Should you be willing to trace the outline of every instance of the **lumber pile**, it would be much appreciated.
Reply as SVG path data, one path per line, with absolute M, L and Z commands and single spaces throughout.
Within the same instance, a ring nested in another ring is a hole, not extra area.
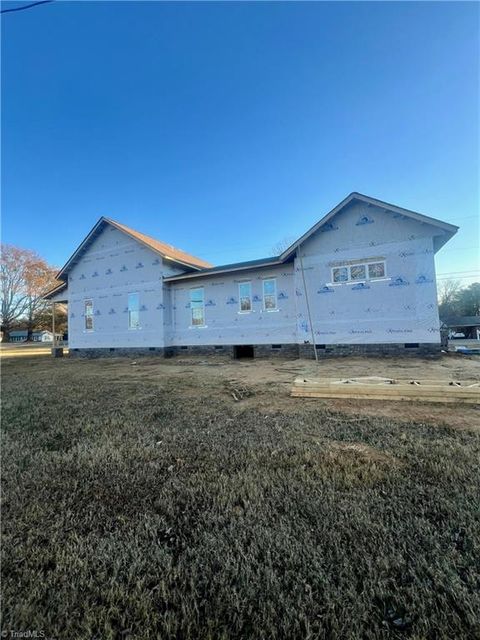
M 295 379 L 291 393 L 292 397 L 331 398 L 359 399 L 374 400 L 417 401 L 480 404 L 480 383 L 475 381 L 464 381 L 421 379 L 396 379 L 372 376 L 342 379 L 314 378 L 299 377 Z

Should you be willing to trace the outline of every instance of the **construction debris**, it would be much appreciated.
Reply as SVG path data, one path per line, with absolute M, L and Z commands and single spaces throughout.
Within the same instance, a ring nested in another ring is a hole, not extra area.
M 342 379 L 327 379 L 299 377 L 295 379 L 291 394 L 294 397 L 333 398 L 380 400 L 401 400 L 435 402 L 454 402 L 480 404 L 480 383 L 475 381 L 436 380 L 428 379 L 423 380 L 415 379 L 396 379 L 372 376 Z
M 245 386 L 239 383 L 235 380 L 230 380 L 232 381 L 227 382 L 226 386 L 228 391 L 235 401 L 240 401 L 247 397 L 253 395 L 253 392 Z

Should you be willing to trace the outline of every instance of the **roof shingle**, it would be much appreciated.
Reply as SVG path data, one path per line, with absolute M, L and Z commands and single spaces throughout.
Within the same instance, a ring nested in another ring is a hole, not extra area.
M 106 221 L 117 228 L 143 243 L 147 245 L 167 258 L 200 268 L 208 268 L 212 267 L 212 264 L 172 246 L 166 243 L 157 240 L 151 237 L 130 228 L 109 218 L 105 218 Z

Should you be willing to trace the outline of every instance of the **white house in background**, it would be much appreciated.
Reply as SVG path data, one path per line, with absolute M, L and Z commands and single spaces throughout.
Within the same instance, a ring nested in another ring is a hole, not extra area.
M 47 330 L 43 330 L 41 331 L 36 331 L 32 332 L 32 338 L 31 338 L 33 342 L 51 343 L 53 339 L 53 333 Z M 27 340 L 28 334 L 27 330 L 14 330 L 9 333 L 9 342 L 26 342 Z M 57 340 L 61 340 L 63 336 L 60 334 L 56 334 Z
M 70 355 L 121 355 L 155 351 L 168 355 L 180 352 L 226 352 L 235 355 L 265 355 L 276 354 L 313 356 L 315 347 L 319 355 L 346 353 L 418 353 L 435 352 L 440 349 L 440 330 L 437 301 L 434 255 L 457 231 L 457 226 L 357 193 L 352 193 L 279 256 L 214 267 L 204 261 L 107 218 L 101 218 L 58 274 L 59 285 L 47 295 L 48 299 L 68 304 Z

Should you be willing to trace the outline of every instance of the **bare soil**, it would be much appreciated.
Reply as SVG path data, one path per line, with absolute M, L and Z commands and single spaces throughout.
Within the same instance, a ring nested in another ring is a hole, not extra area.
M 227 387 L 246 387 L 252 391 L 251 395 L 243 400 L 248 406 L 255 407 L 264 412 L 281 407 L 285 411 L 303 411 L 306 405 L 318 405 L 349 414 L 391 417 L 402 422 L 414 420 L 466 429 L 480 430 L 480 408 L 472 405 L 450 405 L 420 402 L 391 402 L 360 400 L 291 398 L 290 393 L 293 381 L 297 376 L 325 378 L 346 378 L 368 376 L 399 378 L 480 381 L 480 357 L 448 353 L 439 358 L 405 358 L 395 357 L 375 358 L 349 357 L 321 360 L 318 365 L 311 360 L 273 359 L 237 360 L 215 356 L 200 358 L 177 357 L 169 360 L 160 360 L 156 358 L 140 358 L 136 360 L 112 359 L 92 362 L 92 371 L 101 376 L 106 372 L 119 382 L 134 379 L 162 380 L 166 375 L 182 384 L 185 396 L 200 394 L 224 394 Z

